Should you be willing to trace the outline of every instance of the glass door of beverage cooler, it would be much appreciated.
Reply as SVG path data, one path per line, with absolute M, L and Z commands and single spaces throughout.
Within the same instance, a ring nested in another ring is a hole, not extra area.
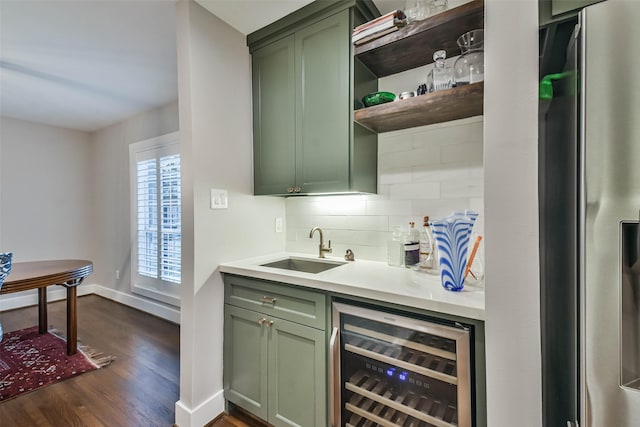
M 415 427 L 472 427 L 470 353 L 470 334 L 468 329 L 460 325 L 448 326 L 376 310 L 339 303 L 333 303 L 333 330 L 331 338 L 331 413 L 332 427 L 410 426 Z

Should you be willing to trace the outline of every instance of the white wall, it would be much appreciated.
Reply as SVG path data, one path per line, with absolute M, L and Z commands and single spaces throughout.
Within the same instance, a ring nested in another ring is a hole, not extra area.
M 91 172 L 93 167 L 89 135 L 84 132 L 66 129 L 0 116 L 0 141 L 2 153 L 0 173 L 0 192 L 2 212 L 0 227 L 2 236 L 1 249 L 14 251 L 14 261 L 26 261 L 53 258 L 94 258 L 92 243 L 94 236 L 92 224 L 93 198 Z
M 183 199 L 183 283 L 181 321 L 181 355 L 180 400 L 176 405 L 176 423 L 182 427 L 203 425 L 225 409 L 222 393 L 223 319 L 223 284 L 217 268 L 221 262 L 255 255 L 284 250 L 284 233 L 274 233 L 274 217 L 284 217 L 284 199 L 274 197 L 254 197 L 252 185 L 252 144 L 251 77 L 250 58 L 244 36 L 192 1 L 182 0 L 177 6 L 179 98 Z M 209 209 L 209 188 L 227 189 L 229 208 L 225 210 Z
M 484 104 L 485 216 L 486 246 L 485 267 L 486 341 L 487 357 L 488 425 L 493 427 L 512 426 L 540 426 L 542 422 L 541 387 L 540 304 L 538 245 L 537 142 L 538 22 L 538 0 L 487 0 L 485 26 L 485 93 Z
M 95 209 L 93 219 L 95 250 L 94 272 L 90 280 L 104 287 L 102 291 L 103 295 L 177 321 L 178 314 L 176 308 L 131 293 L 130 269 L 131 265 L 129 153 L 129 144 L 178 131 L 178 102 L 174 101 L 162 107 L 145 112 L 95 132 L 91 136 L 91 152 L 93 168 L 88 173 L 91 180 L 95 182 L 92 190 Z M 116 280 L 116 270 L 120 272 Z
M 95 259 L 94 242 L 95 235 L 92 221 L 94 205 L 92 170 L 93 164 L 89 133 L 66 129 L 0 116 L 0 206 L 0 251 L 13 251 L 15 262 L 36 260 L 70 258 Z M 25 303 L 35 303 L 36 297 L 25 292 L 2 296 L 0 309 L 12 308 Z

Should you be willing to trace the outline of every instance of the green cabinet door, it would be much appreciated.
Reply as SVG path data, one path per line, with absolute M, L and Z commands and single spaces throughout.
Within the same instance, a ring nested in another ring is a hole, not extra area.
M 224 348 L 224 390 L 226 399 L 277 427 L 291 426 L 310 427 L 326 426 L 326 337 L 324 331 L 300 324 L 231 305 L 225 303 Z
M 350 9 L 344 9 L 325 18 L 300 27 L 286 36 L 252 51 L 253 83 L 254 177 L 254 194 L 302 194 L 369 190 L 375 192 L 375 177 L 367 176 L 374 184 L 355 188 L 353 176 L 361 172 L 355 169 L 353 156 L 361 151 L 353 148 L 352 140 L 351 93 L 351 50 Z M 371 166 L 375 170 L 377 157 Z M 377 146 L 376 140 L 373 145 L 374 153 Z M 371 162 L 370 155 L 365 161 Z
M 274 317 L 269 333 L 269 363 L 268 367 L 269 385 L 269 422 L 277 427 L 291 426 L 312 427 L 326 427 L 326 339 L 324 331 L 280 319 Z
M 295 112 L 294 37 L 291 35 L 270 44 L 254 52 L 252 56 L 254 173 L 254 195 L 285 194 L 288 188 L 295 185 L 295 128 Z
M 266 420 L 268 415 L 267 395 L 268 391 L 267 365 L 268 357 L 268 331 L 264 324 L 265 316 L 256 312 L 225 304 L 224 347 L 224 382 L 225 398 L 261 418 Z
M 297 127 L 296 132 L 296 181 L 303 193 L 315 193 L 349 191 L 350 145 L 350 49 L 349 9 L 338 13 L 295 32 L 296 104 Z

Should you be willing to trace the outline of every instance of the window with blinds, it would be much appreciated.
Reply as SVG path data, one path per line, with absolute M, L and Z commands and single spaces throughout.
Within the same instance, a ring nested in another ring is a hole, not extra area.
M 134 239 L 132 277 L 132 291 L 137 293 L 179 306 L 179 286 L 181 279 L 181 207 L 180 158 L 177 142 L 177 133 L 174 138 L 162 137 L 130 145 L 132 189 L 132 235 Z

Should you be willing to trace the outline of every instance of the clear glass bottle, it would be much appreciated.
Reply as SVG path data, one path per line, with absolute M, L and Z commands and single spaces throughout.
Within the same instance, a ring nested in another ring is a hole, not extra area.
M 394 227 L 391 237 L 388 241 L 388 266 L 397 266 L 399 267 L 404 265 L 404 248 L 405 234 L 400 227 Z
M 484 44 L 483 29 L 469 31 L 458 38 L 457 43 L 461 50 L 461 55 L 456 60 L 453 67 L 454 73 L 454 81 L 456 86 L 479 82 L 484 80 Z
M 445 63 L 446 55 L 446 50 L 439 50 L 433 53 L 434 65 L 427 76 L 427 85 L 429 93 L 450 88 L 453 86 L 453 71 L 451 67 L 447 67 Z
M 423 226 L 420 235 L 419 245 L 420 249 L 419 267 L 421 271 L 425 271 L 433 273 L 437 273 L 437 260 L 435 257 L 435 249 L 436 247 L 435 242 L 429 222 L 429 217 L 425 216 L 423 220 Z
M 410 268 L 416 268 L 419 264 L 419 233 L 417 229 L 415 229 L 415 223 L 410 221 L 409 226 L 409 231 L 406 237 L 404 244 L 404 263 L 405 267 Z

